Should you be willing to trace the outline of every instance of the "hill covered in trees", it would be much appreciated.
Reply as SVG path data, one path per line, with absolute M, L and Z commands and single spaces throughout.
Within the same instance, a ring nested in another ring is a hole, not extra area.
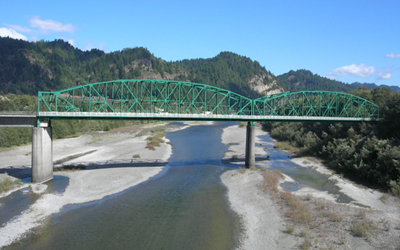
M 82 51 L 75 48 L 63 40 L 57 40 L 50 42 L 29 42 L 7 38 L 0 38 L 0 91 L 8 93 L 36 95 L 38 91 L 53 91 L 90 83 L 122 79 L 160 79 L 196 82 L 233 90 L 241 94 L 253 97 L 266 94 L 271 90 L 280 90 L 275 77 L 257 62 L 245 57 L 229 52 L 223 52 L 213 58 L 185 60 L 174 62 L 168 62 L 156 57 L 145 48 L 127 48 L 120 51 L 108 53 L 95 49 L 88 51 Z
M 277 78 L 280 86 L 287 91 L 317 90 L 334 91 L 343 92 L 347 92 L 361 88 L 374 89 L 380 87 L 386 87 L 391 89 L 392 91 L 399 92 L 400 88 L 396 86 L 388 86 L 384 85 L 378 86 L 372 83 L 358 83 L 346 84 L 342 82 L 334 80 L 314 74 L 311 71 L 302 69 L 295 71 L 292 70 L 287 73 L 278 76 Z
M 247 57 L 241 56 L 231 52 L 222 52 L 213 58 L 184 60 L 172 62 L 167 62 L 160 58 L 155 57 L 150 51 L 143 47 L 131 48 L 126 48 L 122 50 L 108 53 L 95 49 L 88 51 L 83 51 L 74 47 L 64 40 L 30 42 L 8 38 L 0 37 L 0 91 L 6 93 L 36 95 L 38 91 L 53 91 L 90 83 L 122 79 L 158 79 L 188 81 L 206 84 L 231 90 L 243 95 L 254 98 L 263 95 L 286 91 L 313 90 L 349 91 L 362 87 L 369 89 L 376 88 L 376 84 L 347 84 L 316 75 L 307 70 L 291 71 L 279 76 L 275 76 L 263 66 Z M 392 91 L 399 91 L 399 87 L 393 87 Z
M 379 88 L 374 84 L 362 84 L 358 83 L 348 84 L 322 77 L 307 70 L 292 71 L 276 77 L 257 62 L 245 57 L 229 52 L 223 52 L 213 58 L 205 59 L 196 59 L 168 62 L 156 57 L 145 48 L 127 48 L 120 51 L 108 53 L 95 49 L 86 52 L 75 48 L 63 40 L 31 42 L 0 37 L 0 110 L 15 111 L 36 111 L 36 95 L 38 91 L 53 91 L 90 83 L 120 79 L 159 79 L 198 82 L 228 89 L 252 98 L 263 95 L 286 91 L 321 90 L 348 92 L 358 95 L 379 105 L 382 121 L 378 123 L 265 123 L 264 127 L 271 131 L 272 136 L 297 149 L 299 153 L 306 155 L 314 155 L 325 159 L 331 167 L 343 173 L 356 175 L 363 181 L 384 187 L 400 195 L 400 96 L 399 87 Z M 120 121 L 54 121 L 53 138 L 60 138 L 96 130 L 107 130 L 126 124 Z M 31 137 L 30 131 L 18 128 L 0 128 L 0 147 L 6 147 L 28 143 Z

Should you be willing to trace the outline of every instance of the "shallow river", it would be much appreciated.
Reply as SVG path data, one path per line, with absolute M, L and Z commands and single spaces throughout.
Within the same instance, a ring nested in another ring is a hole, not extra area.
M 36 230 L 19 243 L 4 249 L 208 249 L 230 249 L 234 248 L 239 231 L 239 223 L 234 214 L 229 209 L 225 195 L 226 191 L 220 181 L 220 174 L 228 168 L 221 163 L 222 154 L 228 149 L 221 142 L 222 129 L 233 123 L 217 123 L 213 125 L 193 126 L 183 130 L 167 133 L 173 148 L 173 153 L 169 161 L 169 168 L 158 176 L 138 186 L 96 202 L 80 205 L 67 206 L 59 214 L 51 216 L 42 227 Z
M 98 201 L 80 205 L 70 205 L 63 208 L 61 212 L 48 218 L 43 225 L 30 233 L 19 242 L 3 249 L 150 249 L 233 249 L 237 247 L 240 230 L 240 223 L 235 213 L 230 210 L 226 195 L 226 188 L 221 184 L 220 177 L 221 173 L 235 167 L 222 164 L 221 159 L 229 147 L 221 143 L 222 128 L 237 124 L 230 122 L 219 122 L 212 125 L 204 125 L 192 126 L 186 129 L 167 133 L 173 148 L 168 167 L 155 177 L 140 185 Z M 290 183 L 283 186 L 289 190 L 295 190 L 302 186 L 308 186 L 338 194 L 342 202 L 346 202 L 346 197 L 341 194 L 338 189 L 323 176 L 290 162 L 287 153 L 272 148 L 271 139 L 267 136 L 262 136 L 263 144 L 259 146 L 265 147 L 271 160 L 266 162 L 273 168 L 278 169 L 292 177 L 298 182 L 294 185 Z M 25 203 L 29 203 L 31 198 L 26 198 Z

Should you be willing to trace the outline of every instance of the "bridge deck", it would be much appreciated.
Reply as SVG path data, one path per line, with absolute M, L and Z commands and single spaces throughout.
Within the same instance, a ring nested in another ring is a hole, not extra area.
M 22 114 L 17 113 L 13 114 L 0 114 L 0 127 L 33 127 L 37 125 L 37 115 L 35 114 Z
M 245 115 L 229 115 L 207 114 L 183 114 L 161 113 L 117 113 L 95 112 L 39 112 L 38 116 L 39 118 L 60 119 L 122 119 L 144 119 L 167 120 L 209 120 L 216 121 L 220 120 L 235 121 L 334 121 L 338 122 L 340 121 L 344 122 L 361 121 L 370 121 L 375 120 L 370 118 L 344 117 L 332 117 L 310 116 L 267 116 Z

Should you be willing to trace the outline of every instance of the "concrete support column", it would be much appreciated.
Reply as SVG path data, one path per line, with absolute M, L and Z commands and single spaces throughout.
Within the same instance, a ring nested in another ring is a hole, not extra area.
M 49 127 L 34 127 L 32 133 L 32 182 L 44 182 L 53 179 L 53 156 L 52 133 L 52 129 L 49 125 Z
M 247 125 L 246 136 L 246 143 L 245 162 L 245 168 L 248 168 L 255 167 L 255 132 L 254 122 L 250 121 L 249 121 Z

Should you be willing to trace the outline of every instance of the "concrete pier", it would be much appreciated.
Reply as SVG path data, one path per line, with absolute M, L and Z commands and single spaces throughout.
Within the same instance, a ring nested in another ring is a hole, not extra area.
M 49 125 L 49 127 L 39 127 L 41 128 L 34 127 L 32 133 L 32 182 L 36 183 L 39 182 L 44 182 L 53 179 L 53 156 L 52 133 L 52 129 Z
M 245 168 L 248 168 L 255 167 L 255 132 L 254 122 L 248 122 L 247 126 L 246 135 L 246 143 L 245 162 Z

